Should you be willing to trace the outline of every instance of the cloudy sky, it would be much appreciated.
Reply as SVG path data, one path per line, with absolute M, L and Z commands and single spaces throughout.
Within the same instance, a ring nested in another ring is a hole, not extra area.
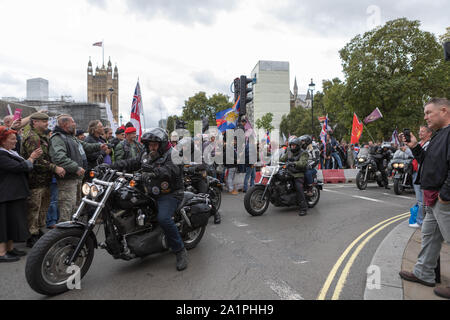
M 94 67 L 102 65 L 102 48 L 91 46 L 94 42 L 105 41 L 105 65 L 110 57 L 113 65 L 117 64 L 119 71 L 120 113 L 128 120 L 136 81 L 140 80 L 147 127 L 156 123 L 160 117 L 180 113 L 185 100 L 199 91 L 204 91 L 209 95 L 219 92 L 231 96 L 230 85 L 235 77 L 249 74 L 259 60 L 289 61 L 291 88 L 296 76 L 300 93 L 305 93 L 312 77 L 320 91 L 322 79 L 343 78 L 338 51 L 355 36 L 395 18 L 404 17 L 421 21 L 422 29 L 441 36 L 449 25 L 450 2 L 446 0 L 404 0 L 390 1 L 345 0 L 341 1 L 321 0 L 309 1 L 287 0 L 93 0 L 0 0 L 0 97 L 26 97 L 26 79 L 41 77 L 49 80 L 50 97 L 70 95 L 77 101 L 87 101 L 87 66 L 90 56 Z

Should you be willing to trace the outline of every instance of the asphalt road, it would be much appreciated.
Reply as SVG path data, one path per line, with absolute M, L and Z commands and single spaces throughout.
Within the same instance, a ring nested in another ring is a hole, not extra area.
M 371 183 L 366 191 L 359 191 L 354 184 L 325 185 L 318 207 L 309 210 L 308 216 L 298 217 L 296 208 L 276 208 L 271 205 L 264 215 L 254 218 L 245 211 L 242 192 L 236 196 L 224 194 L 221 208 L 222 220 L 221 225 L 214 225 L 211 219 L 204 237 L 196 249 L 189 251 L 189 267 L 183 272 L 176 271 L 174 254 L 165 253 L 131 261 L 114 260 L 105 250 L 97 250 L 91 268 L 81 282 L 81 290 L 73 290 L 59 296 L 50 298 L 38 294 L 31 290 L 24 277 L 25 258 L 16 263 L 0 264 L 0 300 L 19 299 L 161 299 L 179 300 L 214 299 L 240 300 L 317 299 L 327 279 L 331 281 L 323 299 L 330 299 L 338 286 L 338 280 L 345 263 L 331 276 L 330 271 L 351 243 L 367 230 L 381 222 L 408 211 L 415 201 L 413 191 L 397 197 L 392 190 L 386 190 Z M 354 258 L 345 282 L 341 286 L 339 298 L 344 300 L 363 299 L 367 276 L 366 271 L 378 246 L 386 235 L 405 218 L 386 227 L 371 238 Z M 23 248 L 23 244 L 19 244 L 18 248 Z

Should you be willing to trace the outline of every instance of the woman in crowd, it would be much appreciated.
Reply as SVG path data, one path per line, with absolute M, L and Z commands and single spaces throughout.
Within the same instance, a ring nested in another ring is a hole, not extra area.
M 18 250 L 14 247 L 14 242 L 24 242 L 30 237 L 27 224 L 27 204 L 26 200 L 29 195 L 29 191 L 27 175 L 33 168 L 33 162 L 42 155 L 42 148 L 36 149 L 27 160 L 23 159 L 14 149 L 17 142 L 16 131 L 0 125 L 0 262 L 11 262 L 18 261 L 20 256 L 25 255 L 25 252 Z

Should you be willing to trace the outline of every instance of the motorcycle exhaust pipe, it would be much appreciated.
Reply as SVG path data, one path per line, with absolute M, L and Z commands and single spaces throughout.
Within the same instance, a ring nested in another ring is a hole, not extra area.
M 191 222 L 186 213 L 184 209 L 184 208 L 180 210 L 180 212 L 183 218 L 190 228 L 192 228 L 192 226 Z

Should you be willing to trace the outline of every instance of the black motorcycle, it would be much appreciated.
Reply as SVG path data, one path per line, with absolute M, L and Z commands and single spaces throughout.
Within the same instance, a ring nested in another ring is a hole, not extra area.
M 90 173 L 92 181 L 83 185 L 82 190 L 84 197 L 71 221 L 58 224 L 35 244 L 28 256 L 25 270 L 27 282 L 34 291 L 46 295 L 55 295 L 68 291 L 72 272 L 78 270 L 79 280 L 86 274 L 92 262 L 95 248 L 105 249 L 116 259 L 130 260 L 169 250 L 166 238 L 157 220 L 158 205 L 155 197 L 168 191 L 168 183 L 164 182 L 152 185 L 152 179 L 145 173 L 126 174 L 107 168 L 97 168 Z M 194 249 L 203 237 L 211 212 L 215 210 L 208 195 L 198 195 L 182 191 L 177 196 L 182 200 L 175 213 L 174 220 L 182 238 L 186 249 Z M 104 227 L 105 241 L 99 244 L 93 227 L 102 223 Z M 91 207 L 96 208 L 93 213 Z
M 393 175 L 394 189 L 395 194 L 400 195 L 407 189 L 414 189 L 412 176 L 413 172 L 413 167 L 412 163 L 413 159 L 393 159 L 390 165 L 392 168 Z
M 359 169 L 356 178 L 356 183 L 357 187 L 361 190 L 366 190 L 368 183 L 373 182 L 377 182 L 378 186 L 383 187 L 384 185 L 381 173 L 378 170 L 377 164 L 375 160 L 372 155 L 365 155 L 357 158 L 357 169 Z
M 285 163 L 280 163 L 276 166 L 266 166 L 261 171 L 261 180 L 247 191 L 244 200 L 244 204 L 248 213 L 253 216 L 259 216 L 265 213 L 270 203 L 277 207 L 284 207 L 299 206 L 297 192 L 295 188 L 295 179 L 289 171 Z M 318 181 L 315 175 L 312 190 L 312 195 L 308 196 L 307 192 L 305 187 L 305 198 L 310 209 L 316 206 L 320 198 L 320 192 L 323 188 L 323 183 Z
M 193 163 L 193 164 L 184 165 L 183 173 L 184 183 L 185 190 L 196 194 L 201 193 L 205 193 L 209 194 L 211 200 L 217 212 L 220 208 L 222 195 L 222 191 L 223 187 L 220 181 L 213 177 L 208 175 L 206 166 L 202 164 L 197 164 Z

